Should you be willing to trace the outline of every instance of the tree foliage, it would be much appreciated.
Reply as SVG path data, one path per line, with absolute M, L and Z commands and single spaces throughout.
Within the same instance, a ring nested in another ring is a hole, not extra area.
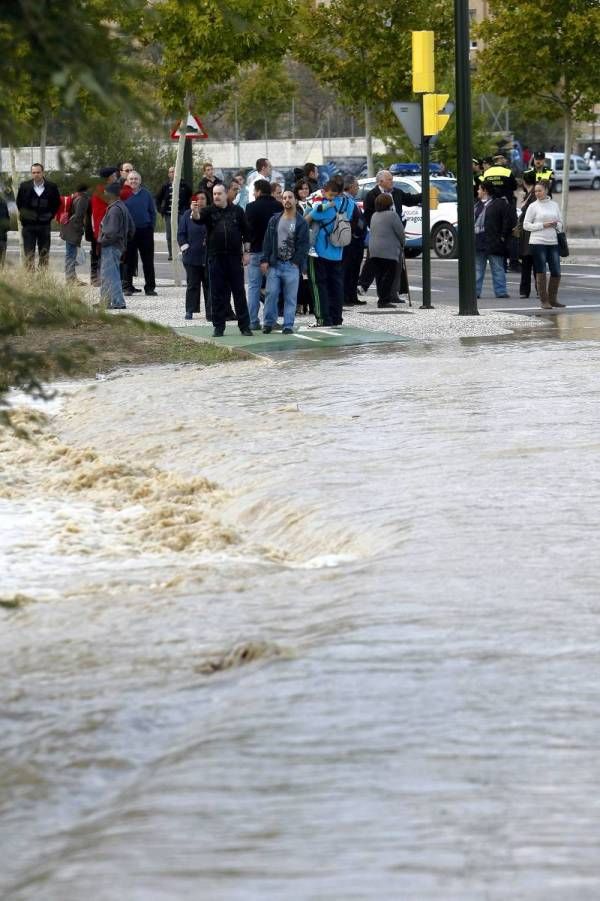
M 123 30 L 115 20 L 109 20 L 110 10 L 98 0 L 11 0 L 0 7 L 0 117 L 3 139 L 16 144 L 28 138 L 32 123 L 40 118 L 50 103 L 71 107 L 77 104 L 83 93 L 93 98 L 95 103 L 107 108 L 143 109 L 139 92 L 128 88 L 124 81 L 118 90 L 114 90 L 117 78 L 129 74 L 130 84 L 139 83 L 143 60 L 130 33 Z M 139 17 L 144 0 L 121 0 L 119 7 Z
M 486 44 L 478 56 L 478 82 L 481 87 L 507 97 L 537 119 L 542 111 L 551 120 L 561 115 L 564 125 L 566 155 L 571 153 L 574 123 L 592 117 L 594 105 L 600 96 L 600 68 L 597 63 L 600 28 L 600 5 L 597 0 L 547 0 L 542 4 L 534 0 L 521 0 L 516 4 L 511 0 L 489 0 L 490 18 L 479 25 L 478 34 Z M 568 199 L 568 165 L 564 171 L 563 220 L 566 219 Z
M 376 122 L 389 124 L 391 101 L 408 99 L 412 93 L 412 63 L 411 30 L 428 30 L 436 31 L 436 67 L 439 85 L 445 81 L 452 52 L 452 22 L 449 4 L 434 0 L 428 4 L 419 0 L 411 4 L 406 0 L 333 0 L 328 4 L 321 4 L 313 0 L 299 0 L 298 21 L 299 38 L 294 45 L 294 54 L 315 72 L 322 82 L 332 87 L 347 106 L 361 115 L 365 104 L 374 112 Z M 321 36 L 320 44 L 315 42 L 315 35 Z
M 229 95 L 239 71 L 258 63 L 266 64 L 278 61 L 285 55 L 293 8 L 293 0 L 157 0 L 146 8 L 143 20 L 143 39 L 156 61 L 161 92 L 165 106 L 172 113 L 179 113 L 185 95 L 191 92 L 195 96 L 197 108 L 206 111 L 214 109 Z

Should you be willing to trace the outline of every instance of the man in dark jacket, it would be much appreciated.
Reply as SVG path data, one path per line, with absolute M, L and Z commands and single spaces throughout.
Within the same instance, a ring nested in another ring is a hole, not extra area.
M 282 212 L 282 204 L 271 195 L 271 184 L 265 179 L 259 179 L 254 182 L 254 189 L 256 200 L 248 204 L 245 211 L 248 225 L 250 241 L 250 251 L 248 269 L 248 308 L 250 316 L 250 329 L 260 330 L 259 316 L 261 289 L 263 275 L 260 268 L 264 237 L 271 217 Z
M 403 205 L 410 206 L 419 205 L 422 201 L 422 193 L 414 194 L 405 192 L 394 186 L 392 173 L 388 170 L 380 170 L 376 175 L 376 186 L 365 195 L 363 207 L 363 212 L 367 225 L 370 226 L 371 219 L 375 210 L 375 199 L 382 193 L 386 193 L 392 196 L 394 207 L 398 215 L 402 220 L 402 213 Z M 358 286 L 358 293 L 365 295 L 376 276 L 368 254 L 360 274 Z
M 248 226 L 244 211 L 238 206 L 228 205 L 225 186 L 220 184 L 213 187 L 213 204 L 199 211 L 196 201 L 192 203 L 192 221 L 204 225 L 207 232 L 207 256 L 208 260 L 212 306 L 213 337 L 223 337 L 229 306 L 229 295 L 232 294 L 239 328 L 242 335 L 252 336 L 244 286 L 244 277 L 243 266 L 248 264 L 250 247 Z
M 164 218 L 168 252 L 168 260 L 172 260 L 171 216 L 173 189 L 173 183 L 175 172 L 175 167 L 171 166 L 168 170 L 168 181 L 163 184 L 155 198 L 157 210 Z M 188 211 L 192 193 L 190 188 L 182 179 L 179 186 L 179 216 Z
M 487 263 L 489 260 L 492 277 L 495 298 L 508 298 L 504 260 L 514 222 L 510 205 L 504 196 L 498 196 L 494 185 L 484 179 L 478 189 L 478 200 L 475 206 L 476 291 L 480 298 Z
M 135 233 L 135 225 L 126 205 L 120 198 L 121 186 L 119 182 L 114 182 L 106 186 L 105 198 L 108 207 L 100 225 L 99 238 L 98 242 L 101 247 L 101 295 L 110 309 L 126 309 L 121 281 L 120 266 L 121 257 Z
M 215 175 L 212 163 L 206 161 L 202 167 L 203 176 L 200 181 L 197 192 L 204 191 L 207 195 L 210 203 L 212 203 L 212 194 L 213 190 L 216 185 L 223 184 L 222 180 Z
M 76 273 L 77 257 L 83 236 L 85 225 L 85 218 L 90 200 L 86 184 L 80 184 L 72 196 L 70 214 L 67 222 L 60 225 L 60 236 L 65 242 L 65 275 L 67 282 L 77 282 Z
M 4 266 L 5 262 L 7 245 L 8 232 L 10 225 L 10 217 L 7 203 L 4 198 L 0 195 L 0 269 Z
M 35 262 L 35 251 L 37 245 L 39 257 L 39 266 L 43 267 L 48 265 L 51 237 L 51 223 L 60 206 L 60 195 L 57 186 L 53 183 L 45 179 L 44 168 L 40 163 L 36 163 L 31 166 L 32 179 L 21 183 L 17 195 L 16 202 L 22 226 L 23 244 L 27 267 L 33 270 Z
M 267 275 L 267 294 L 265 303 L 263 332 L 270 333 L 277 320 L 278 299 L 282 290 L 284 295 L 283 334 L 292 334 L 296 312 L 299 279 L 306 261 L 309 248 L 309 231 L 308 226 L 302 215 L 297 212 L 297 202 L 293 191 L 287 189 L 283 194 L 283 212 L 274 215 L 269 221 L 265 235 L 261 259 L 261 271 Z

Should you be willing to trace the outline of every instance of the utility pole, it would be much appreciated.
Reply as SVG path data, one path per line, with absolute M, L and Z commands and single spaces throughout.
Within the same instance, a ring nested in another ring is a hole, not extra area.
M 469 11 L 468 0 L 455 0 L 454 12 L 455 20 L 455 65 L 456 103 L 458 222 L 458 238 L 459 256 L 458 265 L 459 287 L 459 315 L 478 315 L 475 282 L 475 249 L 471 130 L 472 126 L 470 68 Z

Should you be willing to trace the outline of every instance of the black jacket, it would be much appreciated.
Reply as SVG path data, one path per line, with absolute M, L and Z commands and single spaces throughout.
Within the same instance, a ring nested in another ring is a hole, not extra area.
M 271 196 L 264 195 L 260 195 L 256 200 L 248 204 L 245 211 L 247 219 L 250 237 L 250 253 L 262 253 L 264 237 L 271 217 L 282 212 L 282 205 Z
M 162 215 L 171 215 L 173 186 L 173 182 L 169 181 L 163 184 L 155 198 L 157 210 Z M 180 181 L 179 190 L 179 216 L 189 208 L 192 193 L 190 188 L 184 181 Z
M 200 211 L 200 220 L 191 219 L 191 223 L 201 224 L 206 227 L 207 235 L 207 250 L 209 258 L 221 255 L 227 255 L 242 256 L 243 244 L 249 241 L 249 231 L 245 213 L 239 206 L 229 205 L 224 208 L 211 205 Z
M 58 188 L 54 183 L 44 180 L 44 192 L 39 196 L 35 193 L 33 180 L 22 182 L 17 193 L 16 204 L 19 210 L 21 221 L 24 226 L 31 225 L 49 225 L 60 207 L 60 196 Z
M 7 203 L 0 197 L 0 242 L 7 242 L 7 235 L 10 225 L 10 218 Z
M 485 214 L 484 231 L 475 235 L 476 252 L 502 256 L 507 253 L 508 241 L 515 223 L 516 215 L 513 208 L 504 197 L 497 197 L 488 202 Z M 479 200 L 475 206 L 475 221 L 483 209 L 483 202 Z
M 396 187 L 392 188 L 392 197 L 395 209 L 399 217 L 402 218 L 402 209 L 403 205 L 412 206 L 420 204 L 422 199 L 422 193 L 416 194 L 407 193 Z M 382 192 L 377 184 L 373 189 L 366 194 L 364 201 L 363 209 L 364 217 L 369 227 L 372 216 L 375 211 L 375 200 Z
M 223 184 L 222 180 L 216 177 L 213 183 L 209 186 L 206 177 L 203 177 L 200 181 L 197 192 L 203 191 L 207 193 L 208 197 L 209 203 L 212 203 L 212 193 L 215 186 Z

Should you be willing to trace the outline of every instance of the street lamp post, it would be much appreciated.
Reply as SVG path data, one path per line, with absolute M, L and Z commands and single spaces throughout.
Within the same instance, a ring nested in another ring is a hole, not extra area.
M 471 108 L 469 10 L 468 0 L 455 0 L 455 61 L 456 109 L 458 200 L 458 236 L 459 258 L 458 264 L 459 286 L 459 315 L 478 315 L 475 282 L 475 249 L 473 179 L 472 172 L 472 142 L 471 138 L 472 120 Z

